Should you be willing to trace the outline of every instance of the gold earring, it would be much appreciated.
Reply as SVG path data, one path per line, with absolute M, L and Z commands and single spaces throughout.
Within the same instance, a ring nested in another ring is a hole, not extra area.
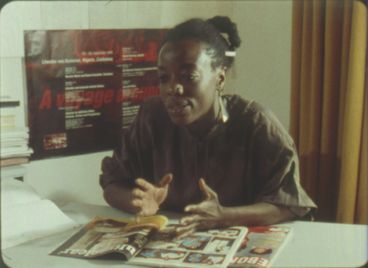
M 218 90 L 218 94 L 219 110 L 219 117 L 223 123 L 226 123 L 228 121 L 229 117 L 228 113 L 226 109 L 224 101 L 222 97 L 223 88 L 218 87 L 217 92 Z

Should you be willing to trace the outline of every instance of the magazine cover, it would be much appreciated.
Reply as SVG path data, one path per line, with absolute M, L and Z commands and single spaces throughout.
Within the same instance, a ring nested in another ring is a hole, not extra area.
M 119 144 L 122 131 L 131 124 L 143 100 L 148 97 L 159 94 L 157 71 L 157 56 L 160 43 L 166 30 L 162 29 L 119 29 L 114 30 L 28 30 L 24 32 L 25 50 L 25 68 L 27 87 L 30 134 L 30 145 L 34 152 L 31 159 L 40 159 L 55 156 L 63 156 L 94 152 L 113 149 Z
M 270 267 L 275 259 L 282 249 L 282 248 L 287 242 L 291 235 L 291 227 L 287 226 L 283 226 L 261 226 L 249 227 L 248 233 L 245 237 L 233 259 L 229 267 L 236 267 L 259 268 Z
M 146 244 L 149 238 L 154 232 L 163 228 L 169 220 L 165 217 L 160 215 L 154 215 L 156 216 L 140 217 L 139 223 L 134 219 L 119 219 L 101 218 L 97 217 L 90 222 L 81 229 L 56 249 L 49 254 L 51 255 L 81 258 L 94 258 L 107 255 L 105 256 L 112 258 L 118 258 L 124 260 L 128 260 Z
M 222 229 L 213 229 L 201 232 L 199 231 L 187 236 L 175 238 L 170 233 L 160 232 L 156 233 L 136 256 L 131 259 L 129 263 L 142 265 L 166 267 L 227 267 L 231 261 L 235 253 L 244 239 L 247 229 L 246 227 L 236 226 Z M 174 225 L 169 225 L 168 228 L 176 227 Z

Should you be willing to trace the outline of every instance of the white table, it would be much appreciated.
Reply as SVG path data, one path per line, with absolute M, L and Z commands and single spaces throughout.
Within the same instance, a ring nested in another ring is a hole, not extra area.
M 296 221 L 288 224 L 292 226 L 293 230 L 293 234 L 274 262 L 273 267 L 359 267 L 367 263 L 368 247 L 368 225 L 362 225 L 338 224 L 329 223 Z M 19 268 L 27 268 L 31 267 L 40 268 L 57 268 L 74 267 L 78 268 L 89 267 L 132 267 L 134 266 L 125 265 L 120 261 L 94 260 L 87 260 L 53 256 L 47 254 L 73 234 L 77 230 L 70 230 L 59 234 L 35 240 L 3 251 L 3 259 L 10 267 Z M 66 214 L 79 223 L 84 224 L 95 216 L 125 217 L 130 215 L 109 207 L 92 205 L 71 203 L 61 208 Z M 173 219 L 179 215 L 169 214 Z

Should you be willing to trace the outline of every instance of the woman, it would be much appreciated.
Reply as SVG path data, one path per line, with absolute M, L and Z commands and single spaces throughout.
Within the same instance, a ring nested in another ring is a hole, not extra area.
M 234 225 L 259 225 L 272 224 L 304 216 L 315 206 L 299 184 L 298 163 L 297 155 L 292 140 L 272 113 L 255 102 L 242 99 L 238 96 L 222 96 L 227 74 L 233 62 L 236 48 L 241 45 L 236 26 L 228 17 L 215 17 L 206 21 L 199 19 L 192 19 L 181 24 L 170 30 L 164 40 L 159 54 L 158 65 L 160 96 L 149 99 L 142 105 L 134 123 L 124 136 L 122 146 L 119 150 L 115 150 L 112 158 L 108 157 L 103 160 L 100 182 L 104 190 L 104 197 L 109 204 L 125 211 L 142 215 L 155 214 L 160 208 L 170 210 L 189 213 L 180 221 L 183 225 L 177 232 L 190 232 L 195 230 Z

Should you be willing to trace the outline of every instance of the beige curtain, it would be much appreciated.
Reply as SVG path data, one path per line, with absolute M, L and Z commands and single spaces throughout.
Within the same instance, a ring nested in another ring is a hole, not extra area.
M 303 1 L 295 0 L 293 4 L 292 49 L 291 114 L 290 131 L 295 140 L 299 153 L 301 165 L 301 180 L 303 185 L 319 207 L 315 219 L 329 221 L 367 223 L 368 200 L 367 171 L 368 166 L 367 151 L 367 112 L 366 73 L 367 23 L 367 10 L 363 2 L 358 0 L 323 0 Z

